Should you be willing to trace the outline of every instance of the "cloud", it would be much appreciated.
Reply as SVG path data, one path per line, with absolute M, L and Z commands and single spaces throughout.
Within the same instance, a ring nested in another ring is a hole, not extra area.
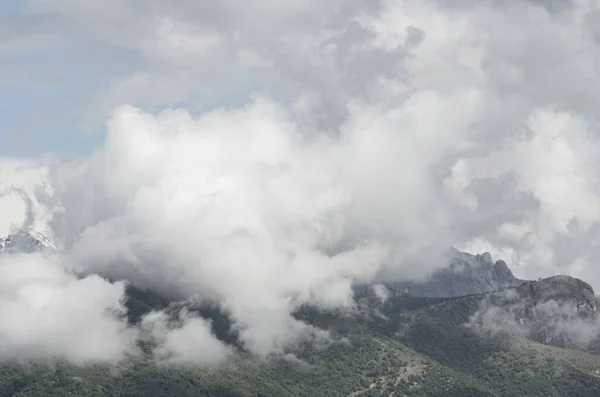
M 101 108 L 110 112 L 105 141 L 90 156 L 43 166 L 42 179 L 25 183 L 18 178 L 2 187 L 17 209 L 8 224 L 22 225 L 28 217 L 47 227 L 65 250 L 66 259 L 82 275 L 101 273 L 184 300 L 192 297 L 217 302 L 230 314 L 244 344 L 258 354 L 281 349 L 300 334 L 314 332 L 289 314 L 304 302 L 329 307 L 352 306 L 350 285 L 354 282 L 422 279 L 444 263 L 444 255 L 451 244 L 470 251 L 486 250 L 510 263 L 518 277 L 539 277 L 561 272 L 584 278 L 596 286 L 594 259 L 600 253 L 598 239 L 600 208 L 597 172 L 598 125 L 593 117 L 600 99 L 593 85 L 597 78 L 597 5 L 583 1 L 554 3 L 523 1 L 510 3 L 463 1 L 449 5 L 438 0 L 289 2 L 204 2 L 181 0 L 168 3 L 150 2 L 142 8 L 133 1 L 111 1 L 92 6 L 71 0 L 31 0 L 32 9 L 46 11 L 80 32 L 81 40 L 112 46 L 143 59 L 140 69 L 115 81 L 98 100 Z M 180 331 L 164 339 L 173 353 L 192 332 Z M 219 357 L 225 352 L 217 344 L 207 357 Z M 200 320 L 188 319 L 189 327 L 207 328 Z
M 52 232 L 48 225 L 52 215 L 48 206 L 44 205 L 44 200 L 52 193 L 51 188 L 47 183 L 49 164 L 53 163 L 50 158 L 34 160 L 3 158 L 0 162 L 0 236 L 6 236 L 15 228 L 32 228 L 52 237 Z
M 172 327 L 166 312 L 151 312 L 144 316 L 141 327 L 146 334 L 157 346 L 153 353 L 157 359 L 166 364 L 191 364 L 195 365 L 202 364 L 207 365 L 220 363 L 233 353 L 231 349 L 221 342 L 215 339 L 211 332 L 210 323 L 206 320 L 190 314 L 185 310 L 179 311 L 179 325 Z
M 306 140 L 287 119 L 282 109 L 270 102 L 259 99 L 244 109 L 218 111 L 195 118 L 183 111 L 167 112 L 154 116 L 129 107 L 120 109 L 110 123 L 105 145 L 82 163 L 76 173 L 71 164 L 63 164 L 54 174 L 61 207 L 53 222 L 55 232 L 63 229 L 70 256 L 81 272 L 99 273 L 126 279 L 138 287 L 155 289 L 179 300 L 196 294 L 202 298 L 221 302 L 239 324 L 241 338 L 261 354 L 294 338 L 294 330 L 305 327 L 292 318 L 291 312 L 302 303 L 313 302 L 332 305 L 345 305 L 351 302 L 351 280 L 367 281 L 374 277 L 387 250 L 383 243 L 347 235 L 344 229 L 349 191 L 334 179 L 338 165 L 324 155 L 331 143 L 322 139 Z
M 150 342 L 154 345 L 153 356 L 158 363 L 206 365 L 217 364 L 232 355 L 233 351 L 213 335 L 209 321 L 188 312 L 187 305 L 177 312 L 177 318 L 173 319 L 166 311 L 153 311 L 143 316 L 139 326 L 129 325 L 127 318 L 125 281 L 110 282 L 96 274 L 80 275 L 71 268 L 69 260 L 56 252 L 22 254 L 16 253 L 0 253 L 0 345 L 1 349 L 0 362 L 5 362 L 47 359 L 65 359 L 78 365 L 93 363 L 117 364 L 123 360 L 142 357 L 138 341 Z
M 0 260 L 0 361 L 7 361 L 15 359 L 65 358 L 81 365 L 91 361 L 116 362 L 128 355 L 135 354 L 134 338 L 136 334 L 121 317 L 125 311 L 122 302 L 124 295 L 124 286 L 122 282 L 110 283 L 95 275 L 79 279 L 65 269 L 58 258 L 45 256 L 41 254 L 1 254 Z
M 382 303 L 386 302 L 390 295 L 390 293 L 386 286 L 382 284 L 377 284 L 372 287 L 372 289 L 375 295 Z

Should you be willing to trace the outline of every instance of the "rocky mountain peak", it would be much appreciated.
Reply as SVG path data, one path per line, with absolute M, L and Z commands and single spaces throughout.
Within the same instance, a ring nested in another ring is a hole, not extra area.
M 559 275 L 539 280 L 527 282 L 519 286 L 516 290 L 523 300 L 525 298 L 530 300 L 535 304 L 542 304 L 551 300 L 563 303 L 571 303 L 580 311 L 596 312 L 597 308 L 595 294 L 593 288 L 587 283 L 580 279 L 563 275 Z
M 499 260 L 494 263 L 493 267 L 494 271 L 499 279 L 504 280 L 516 280 L 511 270 L 509 269 L 507 264 L 503 260 Z
M 28 229 L 20 230 L 0 238 L 0 252 L 11 253 L 29 253 L 48 250 L 52 251 L 56 251 L 57 249 L 53 243 L 41 233 Z
M 449 265 L 434 272 L 426 282 L 413 282 L 395 283 L 390 286 L 418 296 L 433 297 L 452 297 L 490 292 L 518 285 L 524 282 L 515 277 L 504 261 L 500 260 L 494 262 L 490 253 L 486 253 L 474 255 L 453 249 L 449 256 Z

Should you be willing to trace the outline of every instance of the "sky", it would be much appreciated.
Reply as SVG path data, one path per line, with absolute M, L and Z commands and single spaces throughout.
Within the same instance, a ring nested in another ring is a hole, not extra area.
M 94 97 L 101 94 L 113 79 L 135 69 L 136 62 L 135 57 L 99 43 L 76 39 L 77 31 L 65 27 L 61 18 L 30 6 L 26 1 L 10 0 L 0 4 L 0 17 L 3 21 L 0 43 L 0 113 L 3 122 L 0 137 L 3 143 L 0 149 L 0 155 L 32 157 L 47 154 L 66 156 L 76 156 L 89 153 L 101 141 L 102 126 L 94 102 Z
M 112 9 L 130 11 L 128 3 L 116 7 L 113 2 L 106 6 L 80 6 L 76 2 L 28 1 L 9 0 L 0 4 L 0 17 L 3 21 L 0 48 L 0 87 L 3 93 L 0 99 L 1 116 L 4 121 L 0 136 L 3 142 L 0 155 L 31 157 L 48 154 L 71 157 L 89 154 L 103 138 L 106 120 L 113 109 L 122 104 L 137 104 L 155 109 L 169 108 L 175 106 L 201 108 L 240 104 L 258 82 L 250 80 L 220 81 L 218 91 L 204 96 L 199 86 L 204 82 L 197 81 L 196 88 L 186 87 L 189 77 L 197 80 L 195 58 L 186 59 L 184 65 L 169 65 L 168 57 L 180 54 L 153 54 L 151 48 L 156 42 L 144 43 L 145 37 L 134 38 L 128 42 L 110 34 L 112 21 L 102 19 L 112 17 L 107 14 L 94 14 L 97 7 L 101 12 Z M 98 19 L 98 25 L 80 26 L 87 17 Z M 150 88 L 150 79 L 165 79 L 154 89 Z M 165 45 L 188 46 L 184 41 L 180 44 L 173 42 Z M 141 16 L 139 20 L 152 19 L 152 15 Z M 213 68 L 210 73 L 224 73 Z M 139 34 L 153 34 L 148 31 Z
M 107 308 L 122 310 L 123 285 L 92 276 L 100 273 L 178 298 L 218 301 L 239 327 L 243 341 L 258 355 L 280 349 L 302 333 L 316 334 L 289 314 L 303 302 L 330 307 L 351 307 L 351 283 L 422 279 L 445 264 L 449 246 L 474 253 L 490 252 L 494 259 L 504 259 L 518 277 L 532 279 L 558 274 L 580 277 L 600 289 L 596 261 L 600 254 L 600 132 L 597 122 L 600 105 L 600 5 L 594 0 L 443 1 L 439 0 L 258 0 L 254 1 L 140 0 L 31 0 L 0 4 L 0 137 L 0 235 L 29 226 L 49 236 L 61 249 L 59 258 L 12 258 L 3 270 L 19 284 L 0 283 L 0 297 L 13 303 L 1 319 L 21 312 L 36 316 L 63 311 L 70 300 L 92 299 L 95 310 L 78 335 L 80 346 L 99 343 L 97 329 L 106 331 L 109 350 L 89 349 L 83 358 L 68 349 L 59 329 L 51 325 L 40 335 L 25 332 L 32 324 L 27 316 L 19 324 L 0 323 L 14 354 L 38 354 L 49 340 L 73 360 L 117 358 L 129 351 L 132 333 L 154 332 L 162 338 L 166 356 L 195 361 L 198 355 L 185 356 L 185 340 L 198 333 L 215 361 L 229 354 L 215 342 L 202 320 L 181 314 L 189 328 L 170 330 L 162 312 L 147 318 L 145 330 L 132 330 L 103 314 Z M 76 317 L 81 307 L 68 307 Z M 44 282 L 33 276 L 43 270 Z

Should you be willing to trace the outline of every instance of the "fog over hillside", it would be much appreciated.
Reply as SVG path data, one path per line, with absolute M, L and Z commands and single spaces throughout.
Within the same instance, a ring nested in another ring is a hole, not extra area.
M 106 119 L 104 140 L 88 155 L 66 159 L 57 154 L 34 158 L 0 158 L 0 236 L 28 227 L 49 236 L 58 252 L 0 255 L 0 351 L 7 352 L 0 359 L 63 355 L 76 362 L 89 360 L 116 361 L 139 352 L 134 340 L 141 332 L 152 333 L 162 346 L 164 361 L 219 363 L 231 350 L 213 336 L 206 321 L 182 311 L 183 328 L 173 329 L 161 311 L 146 316 L 141 328 L 130 328 L 122 318 L 125 281 L 179 300 L 193 299 L 216 301 L 231 317 L 247 349 L 262 356 L 304 338 L 327 338 L 290 314 L 305 302 L 327 308 L 352 306 L 352 283 L 419 281 L 446 264 L 449 247 L 503 259 L 520 279 L 534 279 L 561 273 L 577 277 L 600 289 L 596 262 L 600 252 L 599 130 L 595 115 L 600 105 L 598 41 L 600 6 L 592 1 L 445 2 L 436 0 L 368 1 L 193 1 L 149 2 L 141 8 L 136 0 L 111 0 L 92 5 L 70 0 L 31 0 L 28 7 L 53 21 L 59 38 L 64 25 L 78 32 L 80 40 L 112 47 L 140 59 L 140 69 L 119 79 L 94 101 L 95 116 Z

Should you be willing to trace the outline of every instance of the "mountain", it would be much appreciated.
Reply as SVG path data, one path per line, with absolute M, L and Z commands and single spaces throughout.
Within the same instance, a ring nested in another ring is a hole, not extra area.
M 469 397 L 518 396 L 600 396 L 600 356 L 584 352 L 588 347 L 581 345 L 577 349 L 560 347 L 561 340 L 549 340 L 547 345 L 539 342 L 535 333 L 528 335 L 511 333 L 511 329 L 492 329 L 479 319 L 487 313 L 506 312 L 506 318 L 521 323 L 541 321 L 552 317 L 540 315 L 540 307 L 556 301 L 557 307 L 574 305 L 574 311 L 567 312 L 571 321 L 588 321 L 595 317 L 597 308 L 593 290 L 582 280 L 561 276 L 531 282 L 497 292 L 450 298 L 417 297 L 392 288 L 385 299 L 371 288 L 356 295 L 356 310 L 322 310 L 307 305 L 294 314 L 299 319 L 330 332 L 331 338 L 326 345 L 301 344 L 266 360 L 256 359 L 242 349 L 229 361 L 217 367 L 207 368 L 158 365 L 149 357 L 122 364 L 115 368 L 99 365 L 76 367 L 64 362 L 36 363 L 26 365 L 5 364 L 0 373 L 0 396 L 141 396 L 353 396 Z M 142 311 L 170 304 L 150 291 L 140 291 L 133 288 L 127 303 Z M 203 316 L 220 322 L 221 332 L 227 333 L 227 313 L 204 309 Z M 514 305 L 521 305 L 524 311 L 512 310 Z M 551 304 L 544 313 L 550 314 Z
M 600 317 L 598 312 L 599 302 L 591 286 L 580 279 L 563 276 L 556 276 L 540 280 L 525 282 L 517 287 L 495 292 L 486 296 L 480 303 L 480 307 L 474 318 L 475 323 L 488 329 L 506 329 L 515 334 L 545 343 L 557 346 L 594 350 L 598 344 L 597 336 L 600 332 Z
M 451 252 L 449 265 L 433 273 L 427 281 L 423 282 L 394 283 L 389 286 L 417 296 L 432 297 L 454 297 L 488 292 L 502 289 L 522 284 L 524 280 L 517 279 L 504 261 L 500 260 L 493 262 L 491 255 L 488 253 L 473 255 L 455 250 Z
M 433 273 L 426 282 L 416 283 L 392 283 L 387 286 L 418 296 L 433 297 L 450 297 L 489 292 L 521 284 L 525 280 L 520 280 L 515 277 L 504 261 L 500 260 L 493 262 L 490 253 L 473 255 L 453 249 L 451 252 L 449 265 Z M 28 253 L 43 250 L 57 250 L 50 240 L 40 233 L 32 230 L 21 230 L 0 239 L 0 252 L 23 252 Z M 369 286 L 360 286 L 359 289 Z
M 28 229 L 26 230 L 20 230 L 16 232 L 0 238 L 0 252 L 13 253 L 29 253 L 47 250 L 56 251 L 57 249 L 50 240 L 40 233 L 33 230 Z
M 58 359 L 41 362 L 0 364 L 0 397 L 77 396 L 214 396 L 256 397 L 277 396 L 347 396 L 442 397 L 585 396 L 596 397 L 600 395 L 600 373 L 598 301 L 591 286 L 580 279 L 560 276 L 534 281 L 513 281 L 500 263 L 497 267 L 487 255 L 470 256 L 466 253 L 463 257 L 478 262 L 465 269 L 479 276 L 473 285 L 483 285 L 482 280 L 496 280 L 499 284 L 487 283 L 489 289 L 496 289 L 504 279 L 519 285 L 460 297 L 421 297 L 405 293 L 403 289 L 389 287 L 382 295 L 381 288 L 370 287 L 356 291 L 354 309 L 325 310 L 306 305 L 293 314 L 297 319 L 329 332 L 330 340 L 317 344 L 306 341 L 265 359 L 254 358 L 244 347 L 228 314 L 219 305 L 208 302 L 200 305 L 183 302 L 172 302 L 153 291 L 127 286 L 128 321 L 133 325 L 146 313 L 159 308 L 175 313 L 181 306 L 210 320 L 216 337 L 235 348 L 236 356 L 216 367 L 202 367 L 163 365 L 152 358 L 152 344 L 142 344 L 146 355 L 113 366 L 94 364 L 78 367 Z M 49 248 L 34 234 L 26 233 L 17 238 L 3 239 L 5 248 L 32 250 Z M 450 269 L 460 274 L 461 261 L 454 261 Z
M 450 327 L 460 327 L 464 326 L 493 334 L 501 332 L 507 332 L 517 337 L 529 339 L 542 343 L 559 347 L 567 347 L 592 352 L 596 351 L 595 344 L 600 333 L 600 316 L 597 310 L 599 303 L 591 286 L 580 279 L 564 276 L 556 276 L 526 283 L 498 291 L 451 298 L 428 298 L 422 301 L 408 294 L 393 293 L 380 308 L 375 292 L 358 298 L 363 307 L 377 310 L 385 317 L 384 326 L 390 328 L 401 328 L 418 318 L 426 323 L 440 323 Z M 419 309 L 408 312 L 397 310 L 408 305 Z M 417 301 L 422 307 L 415 306 Z

